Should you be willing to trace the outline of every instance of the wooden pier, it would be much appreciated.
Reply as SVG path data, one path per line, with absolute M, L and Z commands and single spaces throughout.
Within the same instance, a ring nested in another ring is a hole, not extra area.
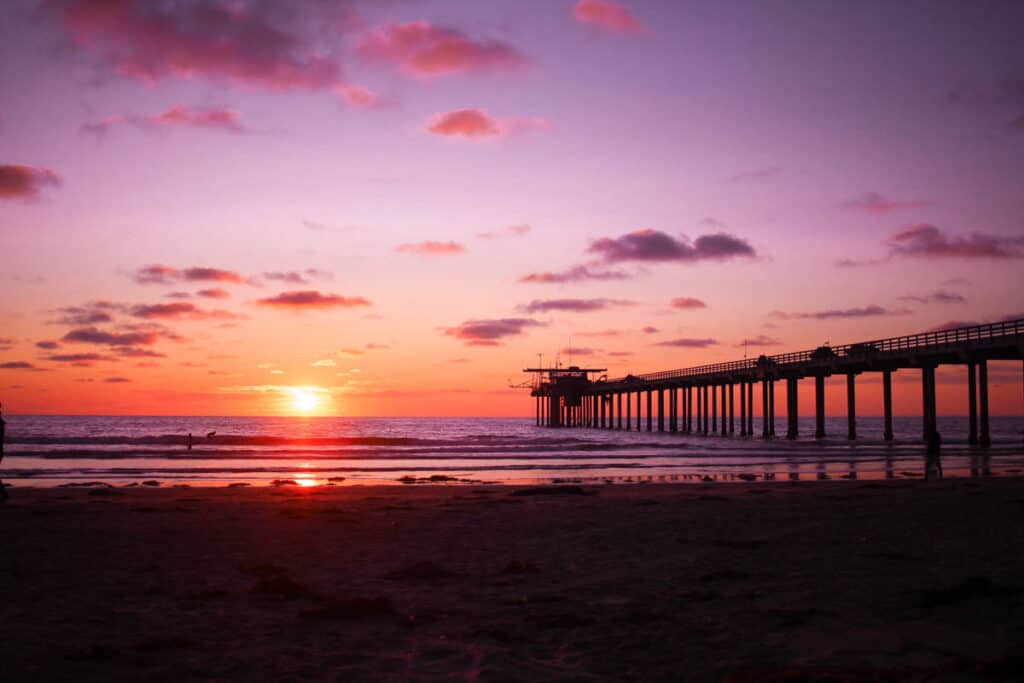
M 937 445 L 935 371 L 942 365 L 966 365 L 968 370 L 969 444 L 990 445 L 988 382 L 988 361 L 1024 359 L 1024 319 L 1008 321 L 850 344 L 687 368 L 608 379 L 600 368 L 528 368 L 523 371 L 537 375 L 531 393 L 536 399 L 536 421 L 539 426 L 713 434 L 755 437 L 754 405 L 756 384 L 760 384 L 761 417 L 760 436 L 766 439 L 775 438 L 775 383 L 786 381 L 786 438 L 798 439 L 798 380 L 813 377 L 815 389 L 815 438 L 825 438 L 825 377 L 845 374 L 847 402 L 847 438 L 857 439 L 856 377 L 873 371 L 882 374 L 885 440 L 893 440 L 892 372 L 904 369 L 920 369 L 924 442 Z M 737 393 L 740 411 L 735 411 Z

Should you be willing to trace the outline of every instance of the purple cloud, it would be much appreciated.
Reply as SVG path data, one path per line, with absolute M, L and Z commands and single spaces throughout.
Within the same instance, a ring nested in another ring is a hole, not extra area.
M 89 327 L 72 330 L 63 336 L 62 341 L 72 343 L 83 343 L 99 345 L 122 346 L 153 345 L 158 341 L 159 335 L 154 331 L 118 333 L 110 333 Z
M 471 320 L 464 322 L 457 326 L 444 329 L 443 334 L 463 341 L 466 346 L 499 346 L 504 338 L 523 334 L 526 328 L 532 327 L 543 326 L 541 322 L 527 318 L 505 318 L 503 319 L 491 319 Z
M 685 348 L 704 348 L 718 344 L 717 340 L 710 338 L 676 338 L 678 339 L 669 340 L 655 343 L 653 346 Z
M 899 297 L 899 300 L 908 302 L 924 304 L 953 304 L 966 303 L 966 299 L 962 295 L 955 293 L 942 290 L 938 290 L 931 293 L 922 295 L 908 295 Z
M 964 236 L 952 236 L 944 233 L 934 225 L 921 224 L 910 227 L 895 234 L 887 240 L 893 256 L 932 258 L 990 259 L 999 260 L 1024 258 L 1024 236 L 1003 236 L 977 232 Z
M 876 305 L 869 305 L 864 307 L 857 307 L 845 309 L 833 309 L 809 312 L 797 312 L 793 313 L 780 311 L 774 311 L 768 314 L 772 317 L 785 320 L 792 319 L 814 319 L 818 320 L 863 318 L 867 317 L 890 316 L 906 315 L 913 312 L 905 308 L 892 310 Z
M 782 169 L 775 167 L 767 167 L 741 172 L 729 177 L 727 181 L 735 183 L 766 180 L 777 177 L 782 173 Z
M 61 178 L 53 171 L 47 168 L 41 168 L 19 165 L 0 165 L 0 199 L 30 199 L 35 197 L 46 187 L 58 187 L 61 183 Z
M 726 260 L 738 257 L 755 257 L 755 250 L 746 241 L 725 233 L 714 233 L 700 236 L 691 243 L 685 238 L 677 239 L 663 232 L 648 229 L 629 233 L 617 238 L 603 238 L 593 241 L 586 251 L 599 255 L 605 262 L 642 261 L 667 262 L 695 262 L 703 260 Z
M 883 214 L 906 209 L 922 208 L 928 206 L 930 202 L 923 200 L 896 200 L 890 199 L 876 192 L 866 192 L 858 197 L 843 203 L 842 207 L 875 214 Z
M 735 345 L 737 348 L 752 347 L 764 347 L 780 345 L 782 342 L 778 339 L 764 335 L 758 335 L 754 337 L 744 339 Z
M 536 272 L 527 274 L 518 278 L 518 282 L 531 283 L 563 283 L 578 282 L 587 280 L 604 281 L 624 280 L 633 277 L 630 273 L 620 270 L 609 270 L 588 265 L 578 265 L 561 272 Z
M 617 306 L 628 306 L 635 305 L 635 302 L 624 300 L 598 298 L 594 299 L 565 299 L 533 300 L 528 304 L 518 307 L 526 313 L 539 313 L 555 311 L 574 312 L 590 312 L 603 310 Z
M 699 299 L 690 297 L 677 297 L 671 300 L 671 307 L 678 309 L 700 309 L 707 308 L 706 303 Z

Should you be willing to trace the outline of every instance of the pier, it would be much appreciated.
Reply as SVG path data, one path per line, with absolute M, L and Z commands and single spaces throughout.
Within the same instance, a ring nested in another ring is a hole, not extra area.
M 825 378 L 835 375 L 846 376 L 847 439 L 857 439 L 856 377 L 866 373 L 881 373 L 883 390 L 884 440 L 893 440 L 892 372 L 913 368 L 921 371 L 922 437 L 927 444 L 938 444 L 935 372 L 942 365 L 967 366 L 969 415 L 968 443 L 985 447 L 990 445 L 988 382 L 988 361 L 1024 359 L 1024 319 L 1007 321 L 835 346 L 821 346 L 816 349 L 609 379 L 602 368 L 525 368 L 524 372 L 536 375 L 531 394 L 536 400 L 536 425 L 556 428 L 567 427 L 748 437 L 775 438 L 775 384 L 786 382 L 786 439 L 798 439 L 798 392 L 800 379 L 813 378 L 815 395 L 815 438 L 825 438 Z M 761 418 L 758 432 L 754 429 L 755 385 L 759 385 Z

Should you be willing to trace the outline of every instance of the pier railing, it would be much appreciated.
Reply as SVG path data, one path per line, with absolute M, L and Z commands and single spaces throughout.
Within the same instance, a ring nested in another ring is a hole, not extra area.
M 787 353 L 665 371 L 620 377 L 607 380 L 605 384 L 627 384 L 635 382 L 655 382 L 689 377 L 713 375 L 748 370 L 752 371 L 766 365 L 779 366 L 825 360 L 849 358 L 870 358 L 879 353 L 920 350 L 939 350 L 964 343 L 1024 336 L 1024 318 L 980 325 L 928 332 L 889 338 Z

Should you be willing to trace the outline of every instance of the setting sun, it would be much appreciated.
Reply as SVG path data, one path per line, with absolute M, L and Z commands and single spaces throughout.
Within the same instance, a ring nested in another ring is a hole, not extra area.
M 292 398 L 292 404 L 294 409 L 298 412 L 310 412 L 314 410 L 318 407 L 320 400 L 318 396 L 310 390 L 301 388 L 291 388 Z

